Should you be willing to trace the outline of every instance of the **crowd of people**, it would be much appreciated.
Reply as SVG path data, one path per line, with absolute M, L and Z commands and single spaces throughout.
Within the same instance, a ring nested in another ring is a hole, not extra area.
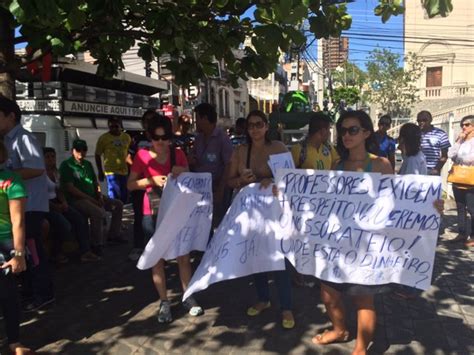
M 153 110 L 146 111 L 142 119 L 144 131 L 132 138 L 122 130 L 119 120 L 113 118 L 108 121 L 108 132 L 99 137 L 95 151 L 96 173 L 91 162 L 86 159 L 89 144 L 80 138 L 72 143 L 71 157 L 57 165 L 55 149 L 40 146 L 32 134 L 21 127 L 21 111 L 14 101 L 0 97 L 0 133 L 4 140 L 0 147 L 0 195 L 0 257 L 4 257 L 1 293 L 9 347 L 16 355 L 29 352 L 19 341 L 20 300 L 23 304 L 23 311 L 35 311 L 53 302 L 55 298 L 48 253 L 58 263 L 67 262 L 67 256 L 61 251 L 65 236 L 73 235 L 78 243 L 81 262 L 100 262 L 107 242 L 117 244 L 128 242 L 122 235 L 122 216 L 124 205 L 130 200 L 134 211 L 133 246 L 128 258 L 136 262 L 154 232 L 161 193 L 169 174 L 176 176 L 187 171 L 211 173 L 213 196 L 213 228 L 218 226 L 231 202 L 232 193 L 256 181 L 264 188 L 273 184 L 272 172 L 267 163 L 270 155 L 289 152 L 285 144 L 268 139 L 269 123 L 267 116 L 262 111 L 251 111 L 245 119 L 239 119 L 231 137 L 217 125 L 217 114 L 213 105 L 202 103 L 194 108 L 197 135 L 190 135 L 191 122 L 189 117 L 180 117 L 177 131 L 173 131 L 172 121 Z M 453 240 L 473 247 L 474 233 L 474 181 L 461 179 L 466 169 L 474 169 L 474 116 L 466 116 L 461 121 L 461 131 L 452 148 L 445 132 L 433 126 L 431 114 L 424 110 L 417 115 L 417 123 L 404 124 L 396 141 L 386 133 L 392 124 L 390 116 L 381 116 L 376 132 L 371 119 L 363 110 L 342 113 L 336 124 L 337 142 L 335 146 L 330 143 L 331 120 L 321 112 L 315 112 L 308 121 L 308 136 L 290 149 L 296 168 L 309 169 L 378 172 L 384 174 L 394 174 L 397 141 L 403 160 L 398 174 L 438 175 L 449 157 L 453 163 L 451 177 L 458 214 L 458 236 Z M 333 325 L 332 329 L 317 335 L 311 341 L 319 345 L 349 340 L 342 294 L 350 295 L 357 310 L 357 335 L 353 354 L 365 354 L 375 330 L 376 320 L 374 295 L 395 291 L 408 298 L 411 291 L 390 285 L 372 286 L 321 281 L 321 297 Z M 291 265 L 287 263 L 286 270 L 275 272 L 274 276 L 279 298 L 283 328 L 292 329 L 296 322 L 292 310 L 292 286 Z M 172 321 L 171 307 L 167 294 L 164 260 L 160 260 L 152 269 L 152 279 L 160 299 L 158 321 L 165 324 Z M 268 273 L 254 274 L 257 302 L 247 309 L 247 315 L 254 318 L 270 307 Z M 182 289 L 186 290 L 193 274 L 189 254 L 177 258 Z M 199 316 L 205 312 L 191 296 L 183 304 L 192 316 Z M 16 274 L 21 274 L 22 296 L 18 295 Z M 52 246 L 47 253 L 44 242 L 44 235 L 49 235 Z M 110 228 L 103 227 L 107 212 L 111 214 Z M 107 180 L 107 195 L 101 191 L 99 182 Z M 441 201 L 436 202 L 437 210 L 443 210 Z M 470 216 L 470 237 L 468 233 L 468 212 Z M 293 282 L 302 276 L 295 274 Z

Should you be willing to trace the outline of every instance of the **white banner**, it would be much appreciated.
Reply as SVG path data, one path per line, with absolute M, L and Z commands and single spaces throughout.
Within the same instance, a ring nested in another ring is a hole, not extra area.
M 284 153 L 274 154 L 269 156 L 268 164 L 272 172 L 272 176 L 276 176 L 276 174 L 277 170 L 282 169 L 295 169 L 293 158 L 290 152 L 286 152 Z
M 144 269 L 151 267 L 162 258 L 166 260 L 174 259 L 179 256 L 185 255 L 194 250 L 205 251 L 207 245 L 212 223 L 212 175 L 208 173 L 182 173 L 175 179 L 170 175 L 164 188 L 160 203 L 155 232 L 138 263 L 137 268 Z M 176 207 L 178 197 L 180 197 L 180 206 Z M 200 198 L 196 201 L 196 196 Z M 166 228 L 166 232 L 162 231 Z
M 233 279 L 257 273 L 285 269 L 284 257 L 279 251 L 279 217 L 281 213 L 281 208 L 277 200 L 272 194 L 271 187 L 261 190 L 259 184 L 251 184 L 240 191 L 235 197 L 227 213 L 215 233 L 183 297 L 185 299 L 194 293 L 205 289 L 210 285 L 220 281 Z
M 284 212 L 280 218 L 281 227 L 286 229 L 279 248 L 296 268 L 301 273 L 315 276 L 321 279 L 339 283 L 347 282 L 369 285 L 385 284 L 394 282 L 426 290 L 430 286 L 436 245 L 440 223 L 440 216 L 433 206 L 434 201 L 441 198 L 441 178 L 433 176 L 409 175 L 400 176 L 336 171 L 294 170 L 279 170 L 276 177 L 280 191 L 280 200 Z

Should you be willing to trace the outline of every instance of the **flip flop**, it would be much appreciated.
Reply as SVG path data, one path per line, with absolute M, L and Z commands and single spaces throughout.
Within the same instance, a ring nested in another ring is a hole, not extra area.
M 335 343 L 346 342 L 349 340 L 349 333 L 347 330 L 341 333 L 339 336 L 332 340 L 324 340 L 325 336 L 329 333 L 329 330 L 325 330 L 322 334 L 319 334 L 312 338 L 312 343 L 318 345 L 326 345 Z
M 247 310 L 247 315 L 253 317 L 258 315 L 266 309 L 270 308 L 271 306 L 270 302 L 267 302 L 263 308 L 259 310 L 253 306 L 249 307 Z

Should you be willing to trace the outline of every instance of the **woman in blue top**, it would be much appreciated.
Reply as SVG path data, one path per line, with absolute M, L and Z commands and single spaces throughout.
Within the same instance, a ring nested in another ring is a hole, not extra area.
M 328 315 L 333 325 L 333 329 L 317 335 L 312 339 L 313 343 L 322 345 L 336 342 L 347 341 L 349 336 L 345 320 L 345 311 L 342 297 L 343 293 L 350 295 L 357 309 L 357 334 L 355 347 L 352 355 L 366 354 L 367 348 L 373 337 L 376 324 L 376 316 L 374 304 L 374 295 L 390 291 L 390 287 L 386 285 L 378 285 L 370 286 L 346 283 L 339 284 L 321 280 L 321 297 L 326 307 Z M 363 111 L 353 111 L 342 114 L 336 125 L 338 135 L 337 144 L 337 149 L 341 159 L 334 168 L 338 170 L 368 172 L 376 172 L 384 174 L 393 174 L 392 166 L 388 159 L 371 154 L 377 150 L 377 146 L 372 122 L 369 116 Z

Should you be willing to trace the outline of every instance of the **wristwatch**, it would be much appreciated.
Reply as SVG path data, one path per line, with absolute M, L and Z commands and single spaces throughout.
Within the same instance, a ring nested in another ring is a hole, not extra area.
M 14 257 L 24 257 L 25 255 L 25 251 L 13 250 L 12 249 L 11 256 Z

